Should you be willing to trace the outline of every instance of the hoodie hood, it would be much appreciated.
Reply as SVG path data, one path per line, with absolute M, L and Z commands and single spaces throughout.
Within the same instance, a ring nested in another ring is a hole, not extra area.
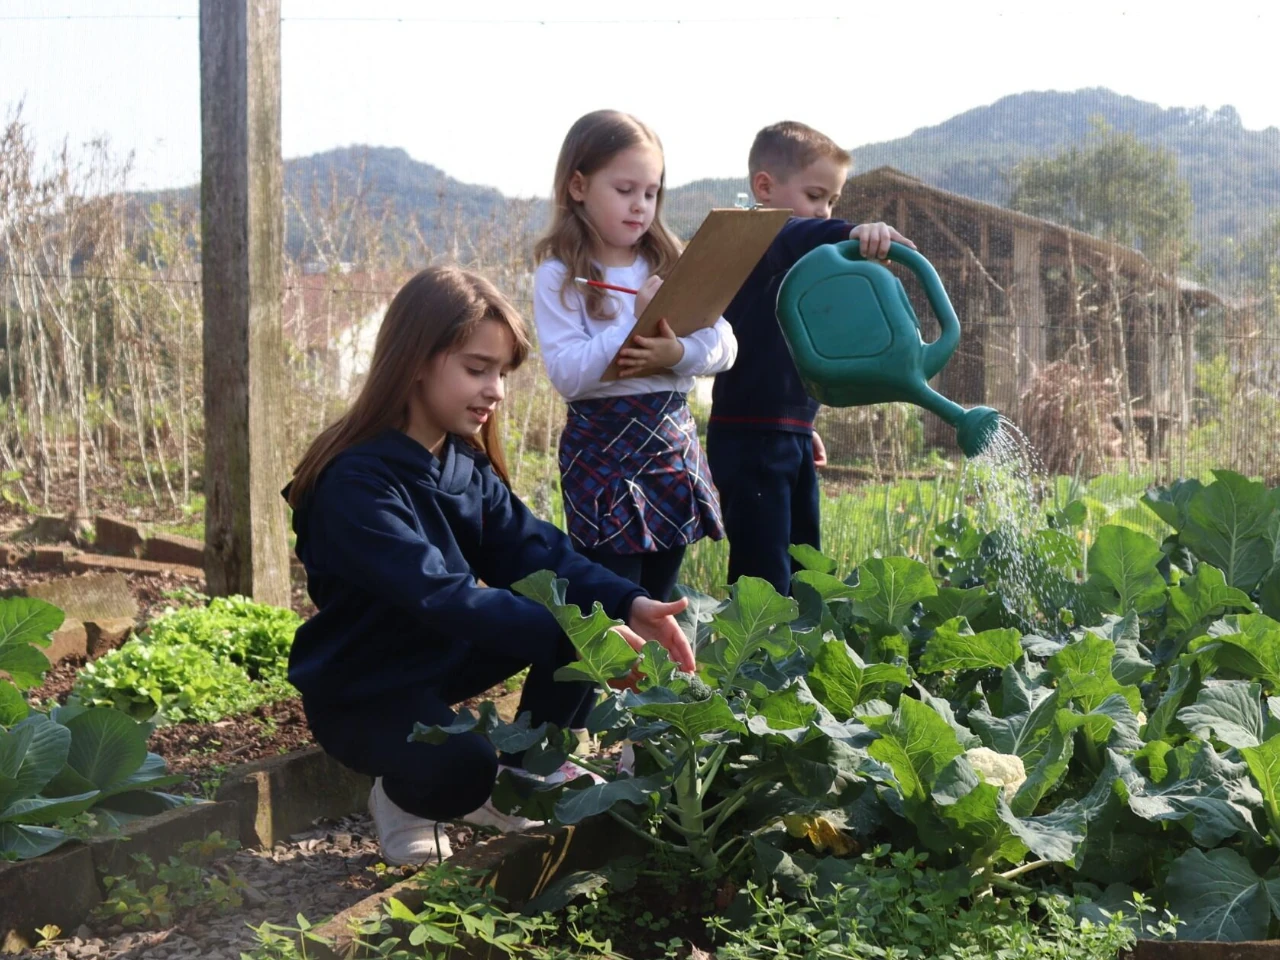
M 384 469 L 389 469 L 405 487 L 422 487 L 450 495 L 460 495 L 475 481 L 478 471 L 490 461 L 483 452 L 466 441 L 452 434 L 447 435 L 439 456 L 432 453 L 411 437 L 399 430 L 389 429 L 340 453 L 331 460 L 315 481 L 319 486 L 339 462 L 362 459 L 374 461 Z M 293 511 L 292 527 L 298 539 L 298 550 L 303 550 L 309 509 L 314 499 L 314 488 Z M 281 492 L 287 501 L 292 486 L 291 482 Z

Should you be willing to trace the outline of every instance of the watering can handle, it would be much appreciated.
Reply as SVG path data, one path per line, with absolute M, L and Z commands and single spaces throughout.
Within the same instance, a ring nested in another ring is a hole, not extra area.
M 890 245 L 888 259 L 903 264 L 914 272 L 922 284 L 931 307 L 940 324 L 941 330 L 939 337 L 931 343 L 924 345 L 922 366 L 926 379 L 932 379 L 948 361 L 958 346 L 960 338 L 960 324 L 954 309 L 935 269 L 921 254 L 907 246 L 895 242 Z M 859 252 L 859 240 L 850 240 L 835 244 L 836 250 L 850 261 L 864 259 Z

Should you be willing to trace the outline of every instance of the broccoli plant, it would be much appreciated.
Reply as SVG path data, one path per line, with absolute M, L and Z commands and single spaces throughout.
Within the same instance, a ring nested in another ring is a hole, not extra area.
M 794 598 L 780 596 L 765 580 L 741 578 L 723 603 L 693 594 L 683 625 L 698 654 L 697 674 L 683 674 L 657 644 L 649 643 L 638 659 L 598 605 L 587 615 L 564 601 L 564 584 L 545 571 L 517 584 L 516 589 L 549 607 L 580 653 L 557 677 L 593 681 L 607 692 L 586 722 L 604 746 L 630 741 L 637 757 L 633 770 L 614 771 L 590 757 L 577 761 L 606 780 L 548 784 L 504 772 L 493 795 L 498 807 L 533 818 L 571 824 L 603 812 L 657 848 L 690 857 L 705 872 L 720 873 L 754 852 L 757 865 L 772 863 L 788 839 L 807 839 L 816 851 L 849 852 L 878 834 L 906 828 L 943 863 L 962 865 L 991 885 L 1009 885 L 1030 853 L 1035 867 L 1071 861 L 1083 837 L 1084 810 L 1071 801 L 1046 816 L 1034 816 L 1039 801 L 1065 771 L 1070 728 L 1023 753 L 986 743 L 961 723 L 950 703 L 912 678 L 934 675 L 933 688 L 969 689 L 967 677 L 1012 670 L 1025 656 L 1017 630 L 997 629 L 975 633 L 955 610 L 957 597 L 940 595 L 925 565 L 904 558 L 870 559 L 845 581 L 822 569 L 804 570 L 793 581 Z M 526 770 L 541 775 L 557 769 L 578 741 L 570 733 L 521 718 L 505 724 L 487 703 L 476 713 L 464 710 L 450 726 L 418 726 L 412 737 L 435 744 L 452 734 L 480 731 L 501 751 L 523 754 Z
M 603 812 L 657 848 L 689 856 L 705 871 L 719 872 L 751 850 L 750 836 L 779 822 L 782 815 L 825 816 L 831 823 L 846 824 L 843 808 L 857 805 L 859 796 L 874 789 L 877 766 L 863 748 L 876 736 L 864 723 L 847 715 L 840 718 L 814 696 L 803 676 L 823 644 L 820 624 L 801 621 L 796 601 L 779 595 L 766 581 L 743 577 L 723 604 L 693 593 L 682 623 L 700 656 L 697 674 L 682 673 L 658 644 L 649 642 L 639 657 L 612 628 L 615 624 L 598 605 L 586 616 L 564 601 L 564 582 L 543 571 L 517 583 L 516 590 L 543 603 L 553 612 L 581 655 L 557 674 L 558 679 L 591 680 L 609 692 L 588 717 L 588 729 L 607 746 L 629 740 L 637 756 L 634 771 L 616 771 L 588 758 L 574 759 L 606 780 L 602 785 L 585 776 L 567 784 L 549 785 L 504 773 L 493 796 L 496 804 L 529 817 L 572 823 Z M 476 730 L 488 736 L 498 750 L 524 753 L 525 768 L 532 773 L 550 773 L 561 765 L 577 742 L 571 733 L 545 725 L 531 727 L 527 714 L 510 724 L 502 722 L 488 703 L 477 714 L 464 709 L 450 727 L 418 725 L 413 737 L 436 744 L 449 735 Z M 837 686 L 846 700 L 855 698 L 849 684 L 857 682 L 869 693 L 908 679 L 902 666 L 878 665 L 867 670 L 850 660 L 849 668 L 867 676 L 841 678 Z

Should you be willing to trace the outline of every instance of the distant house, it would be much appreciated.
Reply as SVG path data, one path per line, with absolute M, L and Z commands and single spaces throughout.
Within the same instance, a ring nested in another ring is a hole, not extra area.
M 304 272 L 286 281 L 283 306 L 283 325 L 286 338 L 304 357 L 312 373 L 313 381 L 340 395 L 351 395 L 368 369 L 378 328 L 387 307 L 403 278 L 392 272 L 348 272 Z
M 1141 408 L 1154 421 L 1187 423 L 1194 386 L 1195 335 L 1200 314 L 1223 301 L 1203 287 L 1161 273 L 1139 252 L 1042 219 L 944 191 L 887 166 L 850 178 L 834 215 L 857 222 L 884 220 L 912 239 L 938 272 L 962 325 L 961 345 L 934 385 L 962 405 L 986 403 L 1017 419 L 1020 406 L 1038 371 L 1059 360 L 1127 375 L 1128 402 Z M 898 267 L 928 340 L 938 329 L 919 284 Z M 950 434 L 933 423 L 929 439 L 931 443 L 950 443 Z

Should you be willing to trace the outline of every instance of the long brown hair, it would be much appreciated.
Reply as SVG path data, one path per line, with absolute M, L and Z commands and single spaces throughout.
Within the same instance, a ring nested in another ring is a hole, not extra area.
M 554 208 L 551 226 L 535 245 L 535 262 L 556 258 L 566 266 L 567 274 L 560 292 L 561 301 L 568 307 L 565 294 L 576 276 L 602 281 L 604 273 L 591 259 L 601 238 L 586 216 L 582 205 L 570 195 L 570 184 L 576 172 L 588 178 L 604 167 L 618 154 L 636 145 L 650 145 L 662 152 L 661 141 L 651 129 L 631 115 L 612 110 L 601 110 L 584 115 L 574 123 L 563 142 L 556 166 L 552 197 Z M 664 277 L 680 256 L 681 244 L 661 220 L 665 193 L 665 167 L 657 195 L 653 223 L 637 244 L 637 250 L 650 265 L 652 273 Z M 616 307 L 602 289 L 584 286 L 580 291 L 589 317 L 601 320 L 614 318 Z
M 450 265 L 424 269 L 406 282 L 390 303 L 378 332 L 369 372 L 357 398 L 345 414 L 327 428 L 313 441 L 296 469 L 289 493 L 289 505 L 296 507 L 332 459 L 344 451 L 387 430 L 402 428 L 407 421 L 409 397 L 418 372 L 433 356 L 459 348 L 486 319 L 502 323 L 511 332 L 514 342 L 513 368 L 519 366 L 529 354 L 530 343 L 523 319 L 491 282 L 475 274 Z M 483 425 L 479 439 L 469 441 L 485 453 L 499 477 L 509 485 L 503 450 L 494 416 Z

